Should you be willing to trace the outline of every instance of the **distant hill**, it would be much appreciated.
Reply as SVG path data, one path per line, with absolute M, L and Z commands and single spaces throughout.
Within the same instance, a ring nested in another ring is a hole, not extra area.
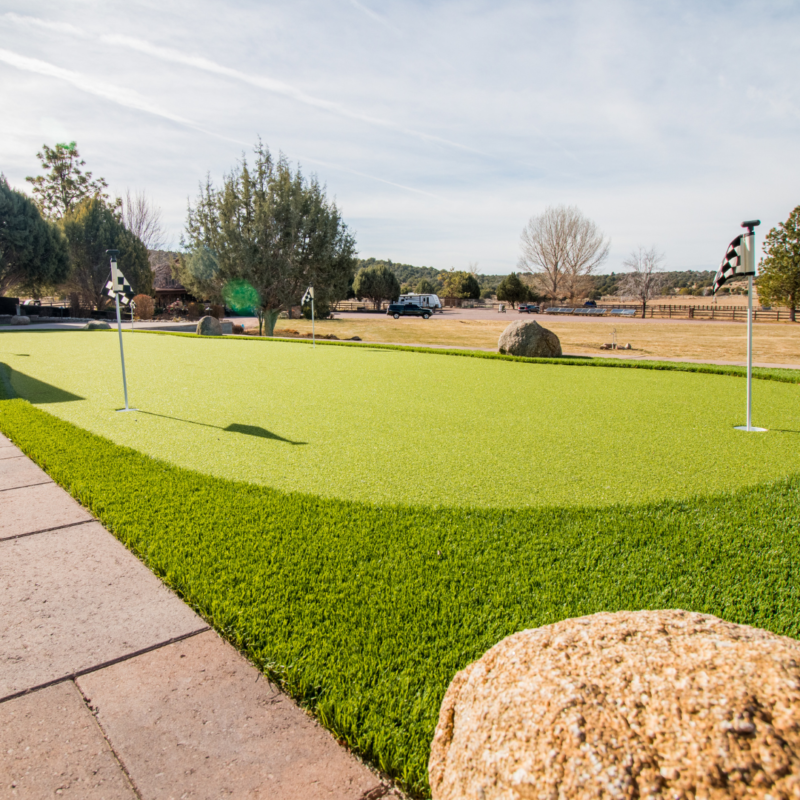
M 665 288 L 672 290 L 675 294 L 685 289 L 684 294 L 696 293 L 701 294 L 704 289 L 712 287 L 716 271 L 706 271 L 686 270 L 684 271 L 666 271 L 662 273 L 665 279 Z M 612 273 L 607 275 L 599 275 L 591 276 L 595 287 L 590 296 L 596 300 L 603 296 L 617 296 L 620 283 L 626 273 Z
M 405 283 L 413 289 L 419 281 L 426 279 L 436 286 L 441 285 L 448 270 L 439 270 L 435 268 L 423 266 L 419 267 L 407 264 L 402 264 L 382 259 L 369 258 L 358 260 L 357 271 L 362 268 L 377 265 L 386 265 L 396 276 L 402 287 Z M 482 289 L 495 289 L 503 279 L 505 275 L 491 275 L 475 274 Z

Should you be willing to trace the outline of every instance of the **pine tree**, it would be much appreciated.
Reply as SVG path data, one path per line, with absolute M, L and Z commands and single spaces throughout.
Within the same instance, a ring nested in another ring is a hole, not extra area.
M 796 206 L 786 221 L 773 228 L 765 238 L 764 250 L 765 255 L 760 264 L 760 274 L 757 280 L 758 294 L 762 303 L 782 304 L 789 307 L 791 321 L 796 321 L 796 308 L 800 299 L 800 206 Z
M 66 241 L 58 228 L 43 218 L 33 201 L 22 193 L 12 189 L 8 184 L 4 176 L 0 175 L 0 296 L 12 289 L 29 292 L 35 295 L 44 287 L 59 283 L 67 276 L 70 267 Z
M 89 197 L 98 197 L 107 202 L 109 198 L 103 191 L 108 187 L 104 178 L 93 179 L 93 172 L 83 172 L 82 168 L 86 164 L 81 158 L 75 141 L 68 144 L 57 143 L 53 149 L 45 144 L 37 156 L 47 174 L 34 177 L 28 176 L 25 180 L 32 184 L 32 191 L 36 204 L 43 215 L 51 219 L 61 219 L 83 199 Z

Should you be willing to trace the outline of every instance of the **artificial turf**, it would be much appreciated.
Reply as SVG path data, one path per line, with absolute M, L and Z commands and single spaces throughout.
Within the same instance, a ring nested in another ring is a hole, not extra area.
M 369 502 L 517 508 L 550 505 L 606 505 L 693 496 L 779 478 L 800 469 L 796 385 L 757 380 L 754 391 L 756 423 L 771 430 L 763 436 L 745 436 L 733 428 L 744 420 L 745 382 L 735 377 L 612 367 L 577 369 L 556 365 L 430 355 L 393 348 L 311 346 L 304 343 L 125 334 L 130 400 L 140 413 L 114 414 L 122 399 L 117 336 L 110 332 L 11 333 L 0 347 L 0 359 L 11 367 L 11 381 L 18 394 L 67 421 L 153 456 L 206 474 L 324 496 Z
M 782 479 L 721 494 L 643 502 L 492 507 L 361 502 L 273 488 L 185 469 L 172 462 L 173 438 L 164 442 L 162 460 L 122 446 L 16 399 L 0 402 L 0 428 L 62 484 L 205 617 L 339 736 L 421 796 L 427 793 L 427 758 L 441 698 L 453 674 L 511 632 L 602 610 L 678 607 L 698 611 L 800 637 L 800 480 L 790 476 L 796 462 L 786 462 Z M 84 381 L 52 383 L 45 372 L 28 367 L 26 382 L 13 372 L 10 382 L 52 413 L 77 406 L 95 385 L 83 370 Z M 699 405 L 719 399 L 703 382 L 734 383 L 737 401 L 744 382 L 729 377 L 686 375 L 700 381 L 674 385 L 687 403 L 697 394 Z M 503 363 L 477 363 L 545 375 L 551 385 L 559 370 L 580 381 L 580 373 L 609 371 Z M 781 435 L 738 434 L 742 448 L 750 441 L 784 437 L 795 443 L 798 434 L 789 409 L 780 412 L 789 425 Z M 660 450 L 638 461 L 641 485 L 670 450 Z M 754 459 L 728 474 L 731 490 L 760 468 Z M 15 333 L 9 335 L 19 359 L 42 358 Z M 109 386 L 106 412 L 118 421 L 139 415 L 114 415 L 117 386 Z M 435 373 L 451 359 L 419 355 Z M 81 369 L 98 369 L 90 341 Z M 758 392 L 769 384 L 797 393 L 797 386 L 757 382 Z M 333 376 L 325 385 L 338 386 L 337 369 L 325 362 Z M 468 425 L 479 430 L 487 421 L 477 414 Z M 531 432 L 531 444 L 537 443 L 544 419 Z M 294 410 L 314 405 L 300 396 Z M 491 372 L 491 385 L 498 391 L 498 372 Z M 216 408 L 204 394 L 206 415 Z M 197 360 L 208 367 L 210 348 Z M 205 458 L 217 457 L 212 439 Z M 769 395 L 759 395 L 765 417 Z M 279 350 L 272 342 L 263 349 L 272 354 Z M 332 408 L 348 408 L 343 397 Z M 659 380 L 673 373 L 652 373 Z

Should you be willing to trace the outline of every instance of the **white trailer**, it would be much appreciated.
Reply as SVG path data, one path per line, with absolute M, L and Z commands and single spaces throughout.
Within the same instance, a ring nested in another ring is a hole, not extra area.
M 437 294 L 421 294 L 411 293 L 400 295 L 398 303 L 403 304 L 414 304 L 424 308 L 428 308 L 432 310 L 442 310 L 442 304 Z

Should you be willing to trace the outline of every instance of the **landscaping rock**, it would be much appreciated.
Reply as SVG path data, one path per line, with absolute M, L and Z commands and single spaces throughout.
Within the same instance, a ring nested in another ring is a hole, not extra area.
M 31 320 L 28 316 L 20 315 L 16 315 L 11 317 L 10 324 L 13 326 L 20 326 L 27 325 L 31 324 Z
M 197 322 L 196 333 L 197 335 L 208 336 L 222 336 L 222 327 L 220 321 L 216 318 L 212 316 L 204 316 Z
M 498 344 L 499 352 L 518 356 L 531 357 L 560 357 L 562 353 L 560 342 L 556 334 L 540 325 L 535 321 L 516 321 L 508 325 L 501 335 Z
M 231 335 L 233 332 L 233 325 L 232 321 L 227 320 L 223 320 L 220 324 L 221 324 L 221 331 L 223 335 Z
M 592 798 L 794 798 L 800 797 L 800 642 L 751 627 L 729 623 L 712 616 L 682 611 L 642 611 L 595 614 L 513 634 L 455 676 L 444 698 L 430 755 L 429 772 L 433 800 L 545 798 L 580 800 Z
M 91 320 L 85 324 L 82 328 L 84 330 L 106 330 L 111 328 L 111 325 L 107 321 L 101 320 Z

